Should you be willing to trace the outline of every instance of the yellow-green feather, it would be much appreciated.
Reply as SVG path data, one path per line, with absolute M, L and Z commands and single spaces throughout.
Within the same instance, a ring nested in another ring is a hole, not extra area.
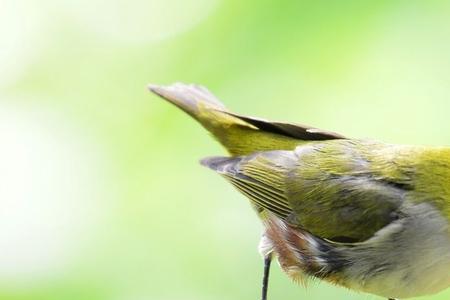
M 160 96 L 172 103 L 187 113 L 195 119 L 213 135 L 227 150 L 232 156 L 246 155 L 254 152 L 278 149 L 293 149 L 303 141 L 291 137 L 261 130 L 235 115 L 229 113 L 227 109 L 205 88 L 200 86 L 179 83 L 169 86 L 159 86 L 153 85 L 149 86 L 150 90 Z

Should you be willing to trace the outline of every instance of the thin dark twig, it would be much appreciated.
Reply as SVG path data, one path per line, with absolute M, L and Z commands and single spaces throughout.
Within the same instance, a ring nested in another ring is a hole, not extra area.
M 272 254 L 268 254 L 264 259 L 264 272 L 262 284 L 262 300 L 267 300 L 267 294 L 269 278 L 270 268 L 272 258 Z

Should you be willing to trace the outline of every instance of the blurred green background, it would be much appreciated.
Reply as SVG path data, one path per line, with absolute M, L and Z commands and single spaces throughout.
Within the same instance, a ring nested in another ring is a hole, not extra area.
M 245 199 L 218 176 L 197 164 L 198 158 L 225 153 L 201 128 L 176 109 L 146 91 L 146 83 L 194 82 L 204 84 L 236 112 L 274 119 L 295 121 L 357 137 L 369 137 L 389 142 L 450 146 L 450 1 L 251 1 L 229 0 L 41 0 L 0 0 L 0 15 L 0 218 L 0 299 L 181 300 L 259 299 L 262 261 L 256 250 L 262 227 Z M 268 299 L 381 299 L 374 296 L 355 293 L 320 282 L 311 282 L 306 290 L 292 283 L 274 264 Z M 450 299 L 450 290 L 426 299 Z

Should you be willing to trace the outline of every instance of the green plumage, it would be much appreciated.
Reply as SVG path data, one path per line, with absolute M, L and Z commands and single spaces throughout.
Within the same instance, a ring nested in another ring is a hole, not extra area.
M 336 242 L 352 243 L 365 241 L 380 229 L 402 216 L 399 209 L 406 201 L 417 202 L 426 201 L 437 206 L 446 216 L 450 216 L 449 208 L 450 150 L 446 148 L 390 145 L 373 141 L 348 139 L 338 134 L 300 125 L 278 122 L 273 122 L 231 113 L 205 88 L 193 85 L 177 84 L 168 87 L 150 86 L 152 91 L 173 103 L 199 121 L 230 153 L 231 157 L 212 158 L 203 160 L 203 164 L 217 171 L 251 200 L 263 219 L 267 210 L 294 226 L 304 229 L 321 238 Z

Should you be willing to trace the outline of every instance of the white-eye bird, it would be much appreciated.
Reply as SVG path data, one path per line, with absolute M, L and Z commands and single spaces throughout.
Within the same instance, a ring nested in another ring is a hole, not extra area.
M 248 198 L 262 220 L 265 230 L 260 241 L 260 251 L 265 259 L 262 299 L 266 299 L 269 269 L 272 256 L 276 257 L 287 275 L 298 282 L 313 277 L 355 290 L 374 294 L 388 298 L 408 298 L 436 293 L 450 286 L 450 147 L 431 147 L 388 144 L 371 140 L 350 139 L 338 134 L 306 126 L 282 122 L 276 122 L 235 114 L 227 110 L 220 101 L 205 88 L 197 85 L 177 83 L 169 86 L 150 85 L 149 89 L 188 113 L 208 130 L 229 151 L 230 157 L 215 157 L 203 159 L 202 164 L 216 171 Z

